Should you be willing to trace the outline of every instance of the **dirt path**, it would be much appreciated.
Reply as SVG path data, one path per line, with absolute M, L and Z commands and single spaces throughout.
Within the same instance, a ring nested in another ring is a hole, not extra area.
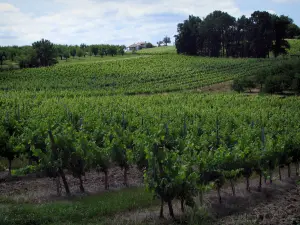
M 233 82 L 232 80 L 228 81 L 227 81 L 219 83 L 214 84 L 200 88 L 197 88 L 197 91 L 200 92 L 211 92 L 213 93 L 228 92 L 232 91 L 231 86 Z

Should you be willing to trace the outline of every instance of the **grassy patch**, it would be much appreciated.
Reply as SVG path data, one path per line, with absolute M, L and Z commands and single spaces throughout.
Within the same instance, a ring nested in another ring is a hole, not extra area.
M 175 54 L 177 53 L 176 50 L 175 46 L 160 46 L 162 47 L 158 47 L 152 48 L 142 49 L 138 51 L 137 50 L 137 54 L 141 54 L 158 55 L 171 54 Z
M 106 218 L 120 212 L 147 207 L 158 203 L 152 200 L 152 194 L 145 192 L 143 188 L 131 188 L 120 191 L 103 193 L 103 194 L 96 196 L 90 196 L 79 198 L 75 198 L 71 200 L 51 203 L 38 205 L 28 204 L 22 204 L 18 205 L 9 203 L 4 200 L 5 204 L 0 203 L 0 225 L 15 225 L 20 224 L 27 225 L 55 224 L 86 224 L 91 223 L 102 224 L 105 222 Z
M 129 54 L 131 53 L 127 53 L 122 56 L 123 55 L 110 56 L 110 55 L 102 57 L 100 56 L 95 56 L 77 57 L 74 58 L 72 57 L 67 60 L 68 61 L 64 60 L 58 59 L 59 64 L 63 65 L 74 64 L 88 63 L 103 62 L 110 61 L 121 60 L 131 58 L 141 57 L 139 55 Z

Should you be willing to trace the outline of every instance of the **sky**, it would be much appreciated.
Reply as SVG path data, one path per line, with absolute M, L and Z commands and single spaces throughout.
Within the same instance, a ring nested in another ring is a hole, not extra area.
M 188 18 L 189 15 L 204 17 L 215 10 L 221 10 L 227 12 L 232 16 L 239 17 L 242 15 L 250 16 L 255 10 L 266 11 L 280 15 L 284 14 L 292 18 L 297 25 L 300 26 L 300 0 L 121 0 L 7 0 L 0 0 L 0 46 L 13 45 L 30 45 L 34 42 L 43 38 L 47 39 L 54 43 L 61 44 L 122 44 L 129 45 L 138 42 L 145 41 L 155 43 L 167 35 L 171 37 L 174 42 L 173 36 L 177 33 L 177 24 Z

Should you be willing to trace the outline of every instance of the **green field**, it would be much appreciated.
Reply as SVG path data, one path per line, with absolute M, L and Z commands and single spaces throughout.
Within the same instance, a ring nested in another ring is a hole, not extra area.
M 102 57 L 100 56 L 95 56 L 77 57 L 72 57 L 66 60 L 64 60 L 58 59 L 59 64 L 66 65 L 73 64 L 92 63 L 102 62 L 111 61 L 121 60 L 125 59 L 129 59 L 138 57 L 142 57 L 140 56 L 135 54 L 129 53 L 127 53 L 122 56 L 123 55 L 110 56 L 110 55 Z
M 128 168 L 135 166 L 142 168 L 148 167 L 143 176 L 148 193 L 143 188 L 119 190 L 98 195 L 40 204 L 14 202 L 9 196 L 0 196 L 0 225 L 31 224 L 111 224 L 111 220 L 116 214 L 158 205 L 157 201 L 152 200 L 154 191 L 174 200 L 179 199 L 198 198 L 197 194 L 214 188 L 220 191 L 226 181 L 248 180 L 254 174 L 271 180 L 275 169 L 299 163 L 300 129 L 299 123 L 300 111 L 300 102 L 297 96 L 284 98 L 268 95 L 248 95 L 233 93 L 202 93 L 190 91 L 195 89 L 245 76 L 251 77 L 266 69 L 274 68 L 290 59 L 252 59 L 211 58 L 176 55 L 174 46 L 141 50 L 136 54 L 112 57 L 99 57 L 70 59 L 51 67 L 37 68 L 0 72 L 0 146 L 18 154 L 19 165 L 27 161 L 28 153 L 40 156 L 42 167 L 33 167 L 37 170 L 44 167 L 48 169 L 61 168 L 78 178 L 77 171 L 71 165 L 74 155 L 78 161 L 84 162 L 85 170 L 110 171 L 115 167 Z M 216 180 L 204 180 L 203 173 L 218 172 L 217 182 L 212 187 L 211 182 Z M 63 151 L 56 155 L 55 151 Z M 1 157 L 1 164 L 5 162 Z
M 67 201 L 46 204 L 42 205 L 26 204 L 22 204 L 14 205 L 14 202 L 8 201 L 10 200 L 0 198 L 0 225 L 16 225 L 23 224 L 21 225 L 44 224 L 74 224 L 78 225 L 85 224 L 99 224 L 97 225 L 111 224 L 111 216 L 115 214 L 135 209 L 135 210 L 151 206 L 157 204 L 153 199 L 151 194 L 145 192 L 143 188 L 133 188 L 118 192 L 109 192 L 96 196 L 90 196 L 83 198 L 74 198 Z M 2 204 L 6 204 L 6 208 L 2 207 Z
M 144 49 L 137 51 L 138 54 L 151 55 L 158 55 L 163 54 L 161 55 L 170 54 L 176 54 L 176 50 L 175 46 L 160 46 L 162 47 L 158 47 L 152 48 Z
M 288 40 L 289 43 L 291 48 L 288 51 L 290 55 L 300 55 L 300 39 L 292 39 Z
M 114 60 L 110 61 L 100 62 L 82 63 L 73 64 L 61 63 L 55 66 L 47 68 L 42 68 L 18 70 L 9 72 L 4 72 L 0 74 L 0 90 L 36 91 L 44 91 L 48 90 L 63 91 L 73 91 L 84 90 L 90 92 L 94 92 L 100 95 L 122 94 L 157 93 L 194 89 L 244 76 L 253 76 L 257 71 L 277 65 L 281 60 L 275 61 L 271 59 L 215 59 L 175 55 L 158 55 L 154 56 Z

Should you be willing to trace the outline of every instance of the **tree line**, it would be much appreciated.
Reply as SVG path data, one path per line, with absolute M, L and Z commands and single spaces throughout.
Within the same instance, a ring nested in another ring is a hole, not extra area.
M 43 39 L 33 43 L 32 46 L 8 46 L 0 47 L 0 65 L 2 66 L 5 60 L 8 60 L 14 62 L 18 62 L 20 68 L 28 68 L 46 66 L 50 66 L 56 64 L 58 58 L 61 60 L 67 60 L 71 57 L 76 58 L 74 57 L 99 56 L 103 57 L 108 55 L 113 56 L 119 54 L 124 56 L 126 45 L 110 45 L 106 44 L 90 45 L 85 44 L 77 45 L 64 45 L 54 44 L 47 40 Z
M 278 16 L 265 11 L 255 11 L 248 19 L 245 15 L 237 19 L 225 12 L 219 11 L 214 11 L 202 19 L 196 16 L 190 15 L 188 19 L 183 22 L 178 24 L 177 29 L 178 33 L 175 37 L 175 45 L 179 54 L 196 55 L 214 57 L 246 57 L 265 58 L 270 56 L 271 51 L 275 57 L 284 54 L 288 54 L 286 49 L 290 48 L 287 38 L 298 38 L 295 36 L 300 35 L 300 30 L 298 26 L 294 24 L 292 19 L 284 15 Z

